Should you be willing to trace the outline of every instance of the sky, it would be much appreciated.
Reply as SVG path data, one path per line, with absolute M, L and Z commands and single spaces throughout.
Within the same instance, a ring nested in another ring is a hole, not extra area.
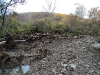
M 75 3 L 78 3 L 84 5 L 84 7 L 88 10 L 93 7 L 99 7 L 100 9 L 100 1 L 98 0 L 56 0 L 56 4 L 58 4 L 56 6 L 55 13 L 59 13 L 64 14 L 74 13 L 75 11 L 75 7 L 76 9 Z M 47 6 L 46 1 L 47 0 L 27 0 L 27 1 L 24 5 L 20 5 L 15 8 L 15 11 L 20 13 L 27 12 L 39 12 L 43 11 L 43 5 L 47 10 L 46 6 L 47 8 L 46 4 Z M 50 0 L 53 1 L 55 0 Z M 52 5 L 53 7 L 53 4 Z

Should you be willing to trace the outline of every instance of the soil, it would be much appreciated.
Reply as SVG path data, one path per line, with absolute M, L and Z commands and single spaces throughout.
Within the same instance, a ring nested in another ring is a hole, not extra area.
M 24 43 L 18 44 L 18 51 L 17 49 L 12 52 L 8 52 L 14 55 L 23 55 L 28 57 L 23 59 L 22 63 L 23 65 L 27 64 L 30 65 L 30 70 L 25 74 L 28 75 L 100 75 L 100 54 L 98 50 L 94 49 L 91 45 L 96 42 L 97 38 L 92 36 L 84 36 L 86 37 L 78 38 L 63 38 L 48 39 L 44 37 L 41 41 L 39 40 L 36 41 L 32 43 Z M 30 56 L 34 55 L 38 55 L 36 54 L 41 54 L 41 58 L 39 57 L 40 58 L 34 57 L 36 56 L 30 57 Z M 40 49 L 47 50 L 49 51 L 46 53 L 42 51 L 43 52 L 39 53 L 39 51 Z M 44 55 L 43 53 L 45 53 L 45 57 Z

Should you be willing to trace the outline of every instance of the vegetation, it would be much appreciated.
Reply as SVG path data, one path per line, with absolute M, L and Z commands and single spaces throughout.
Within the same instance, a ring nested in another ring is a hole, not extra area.
M 6 12 L 4 13 L 0 10 L 3 14 L 1 15 L 0 20 L 0 25 L 1 23 L 0 30 L 0 37 L 4 37 L 4 36 L 9 33 L 8 32 L 12 34 L 13 35 L 15 35 L 23 31 L 30 33 L 36 33 L 36 32 L 40 33 L 44 33 L 61 34 L 68 34 L 70 36 L 74 36 L 78 35 L 76 36 L 83 35 L 92 35 L 96 34 L 96 35 L 100 34 L 100 20 L 99 22 L 100 16 L 100 10 L 98 10 L 98 7 L 91 8 L 88 13 L 88 17 L 90 18 L 84 18 L 86 10 L 84 6 L 80 4 L 75 4 L 77 5 L 76 8 L 75 14 L 72 13 L 68 15 L 63 14 L 55 13 L 54 12 L 55 9 L 50 8 L 47 12 L 35 12 L 19 13 L 14 12 L 9 14 L 5 13 L 8 12 L 9 11 L 5 10 Z M 55 8 L 56 8 L 55 4 L 54 7 Z M 45 10 L 47 9 L 43 6 L 45 9 Z M 1 8 L 2 8 L 2 6 L 0 7 Z M 10 0 L 12 1 L 14 0 Z
M 32 20 L 32 17 L 30 17 L 25 23 L 25 18 L 22 18 L 23 19 L 19 21 L 19 17 L 18 16 L 14 18 L 11 19 L 9 23 L 7 22 L 8 23 L 4 26 L 8 32 L 9 31 L 11 34 L 15 35 L 21 32 L 21 31 L 25 31 L 25 30 L 31 33 L 31 32 L 34 33 L 38 32 L 41 33 L 46 33 L 61 34 L 65 34 L 63 33 L 68 34 L 72 36 L 81 35 L 83 35 L 100 34 L 99 32 L 100 30 L 99 25 L 97 20 L 94 24 L 94 20 L 92 19 L 88 19 L 82 18 L 82 19 L 78 16 L 70 14 L 70 15 L 61 14 L 55 13 L 52 17 L 50 16 L 46 17 L 42 17 L 38 19 Z M 1 35 L 0 36 L 1 37 L 5 36 L 6 34 L 5 30 L 1 27 L 0 32 Z M 26 17 L 30 15 L 25 16 L 24 14 L 24 17 Z M 39 15 L 41 13 L 40 11 Z M 22 20 L 24 19 L 24 21 Z M 32 16 L 32 13 L 31 14 Z M 33 15 L 34 17 L 34 14 Z
M 0 33 L 2 34 L 0 36 L 4 36 L 6 33 L 12 36 L 13 33 L 12 34 L 7 30 L 9 28 L 11 31 L 14 31 L 12 29 L 10 29 L 12 27 L 13 28 L 11 25 L 12 25 L 12 23 L 14 24 L 15 22 L 13 22 L 14 20 L 12 21 L 12 17 L 15 16 L 15 13 L 13 13 L 14 15 L 11 16 L 11 18 L 10 18 L 10 13 L 11 13 L 11 11 L 10 8 L 12 8 L 14 6 L 18 4 L 23 4 L 25 2 L 25 0 L 0 0 L 0 29 L 1 29 Z M 10 25 L 8 26 L 9 22 L 11 23 Z M 10 21 L 8 22 L 8 21 Z M 11 22 L 12 21 L 12 23 Z M 5 32 L 7 32 L 5 33 Z M 7 24 L 7 25 L 6 24 Z M 11 27 L 10 27 L 11 26 Z M 10 28 L 9 27 L 10 27 Z M 6 29 L 7 28 L 7 29 Z M 15 28 L 14 28 L 15 29 Z

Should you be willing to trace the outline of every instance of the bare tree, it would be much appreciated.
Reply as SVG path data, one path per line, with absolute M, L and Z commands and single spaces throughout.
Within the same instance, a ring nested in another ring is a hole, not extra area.
M 99 7 L 95 7 L 91 8 L 88 12 L 89 16 L 88 14 L 89 18 L 89 20 L 90 18 L 93 24 L 97 24 L 97 18 L 98 16 L 97 15 Z
M 86 8 L 84 7 L 85 6 L 77 3 L 74 5 L 76 5 L 76 9 L 75 14 L 80 17 L 83 18 L 84 18 L 84 17 L 86 13 Z
M 43 17 L 46 17 L 45 22 L 45 23 L 47 27 L 48 32 L 52 31 L 51 30 L 51 20 L 53 22 L 54 21 L 53 18 L 54 13 L 57 6 L 58 5 L 57 0 L 46 0 L 45 3 L 45 5 L 42 5 L 43 10 L 46 12 L 45 16 Z
M 96 15 L 98 11 L 99 7 L 95 7 L 91 8 L 88 12 L 89 14 L 89 18 L 91 19 L 96 18 Z
M 57 5 L 58 4 L 56 0 L 46 0 L 46 6 L 42 5 L 43 9 L 48 13 L 50 14 L 51 12 L 51 14 L 54 13 L 55 9 L 56 9 Z
M 0 13 L 1 25 L 2 27 L 7 33 L 11 35 L 4 27 L 5 23 L 5 20 L 8 13 L 9 15 L 9 11 L 10 7 L 12 7 L 18 4 L 22 4 L 26 1 L 24 0 L 0 0 Z

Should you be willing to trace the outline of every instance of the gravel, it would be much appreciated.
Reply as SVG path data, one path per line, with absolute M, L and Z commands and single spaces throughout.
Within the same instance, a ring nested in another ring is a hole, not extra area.
M 38 48 L 38 46 L 35 48 L 35 50 L 40 47 L 42 46 L 42 48 L 50 50 L 52 53 L 52 55 L 48 55 L 47 57 L 42 59 L 43 60 L 35 61 L 29 61 L 32 62 L 28 65 L 30 65 L 30 69 L 27 73 L 27 75 L 100 75 L 100 62 L 99 55 L 98 51 L 92 48 L 91 45 L 92 44 L 95 42 L 96 38 L 91 36 L 86 36 L 86 37 L 78 39 L 77 38 L 73 39 L 66 39 L 68 38 L 64 39 L 58 38 L 52 41 L 52 43 L 44 43 L 40 46 L 40 43 Z M 46 41 L 48 40 L 43 40 Z
M 23 60 L 23 64 L 27 64 L 30 65 L 30 70 L 25 74 L 28 75 L 100 75 L 100 52 L 99 54 L 98 50 L 94 49 L 91 45 L 96 42 L 96 37 L 90 36 L 86 36 L 82 38 L 68 38 L 62 39 L 64 38 L 57 38 L 51 42 L 45 42 L 49 40 L 50 39 L 45 39 L 41 41 L 39 41 L 33 42 L 37 44 L 37 46 L 33 48 L 32 48 L 29 50 L 24 51 L 24 55 L 25 53 L 29 55 L 35 54 L 38 50 L 39 49 L 48 49 L 51 53 L 52 54 L 48 55 L 40 60 L 36 60 L 38 61 L 31 59 L 33 58 L 25 58 L 27 59 Z

